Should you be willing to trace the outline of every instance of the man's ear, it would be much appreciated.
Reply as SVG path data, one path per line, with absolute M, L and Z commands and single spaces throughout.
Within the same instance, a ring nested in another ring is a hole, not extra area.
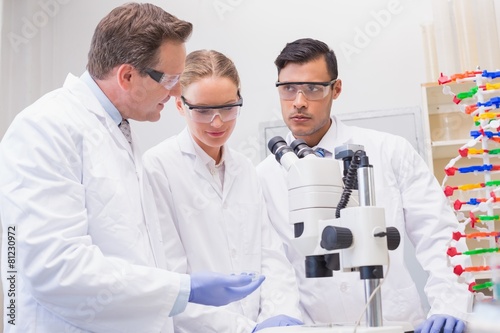
M 337 99 L 340 94 L 342 90 L 342 81 L 339 79 L 337 79 L 333 85 L 332 89 L 333 89 L 332 99 Z
M 117 81 L 119 85 L 123 90 L 127 90 L 127 91 L 132 89 L 133 81 L 138 75 L 138 73 L 133 66 L 132 66 L 128 64 L 123 64 L 117 67 L 116 73 Z

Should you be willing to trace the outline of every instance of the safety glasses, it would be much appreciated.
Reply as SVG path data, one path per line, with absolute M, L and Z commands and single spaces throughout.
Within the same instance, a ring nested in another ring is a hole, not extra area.
M 177 84 L 180 78 L 180 75 L 171 75 L 160 72 L 153 69 L 147 68 L 145 71 L 151 78 L 160 84 L 166 88 L 164 89 L 170 90 Z
M 194 105 L 187 102 L 184 96 L 180 96 L 183 103 L 187 108 L 188 113 L 191 119 L 196 122 L 203 123 L 211 123 L 217 114 L 223 122 L 233 120 L 237 118 L 239 114 L 240 108 L 243 104 L 243 99 L 238 91 L 238 96 L 239 100 L 237 102 L 228 104 L 211 106 L 207 105 Z
M 327 96 L 331 86 L 336 82 L 336 78 L 332 80 L 327 82 L 276 82 L 276 87 L 278 88 L 278 92 L 281 99 L 288 101 L 295 100 L 298 93 L 301 92 L 307 100 L 313 101 L 322 99 Z

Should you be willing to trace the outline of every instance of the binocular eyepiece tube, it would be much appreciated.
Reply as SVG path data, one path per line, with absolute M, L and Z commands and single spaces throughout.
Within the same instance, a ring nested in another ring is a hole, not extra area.
M 275 156 L 276 160 L 288 171 L 291 166 L 299 159 L 292 148 L 288 146 L 285 140 L 280 136 L 276 136 L 271 139 L 268 143 L 268 147 Z
M 291 165 L 301 158 L 308 157 L 312 156 L 317 157 L 314 152 L 314 150 L 307 145 L 304 140 L 300 139 L 294 140 L 289 146 L 284 139 L 280 136 L 276 136 L 269 140 L 268 145 L 269 150 L 274 154 L 277 161 L 288 171 Z
M 290 146 L 298 157 L 301 158 L 308 157 L 306 156 L 311 155 L 316 156 L 314 150 L 306 144 L 304 140 L 300 139 L 295 139 L 290 145 Z

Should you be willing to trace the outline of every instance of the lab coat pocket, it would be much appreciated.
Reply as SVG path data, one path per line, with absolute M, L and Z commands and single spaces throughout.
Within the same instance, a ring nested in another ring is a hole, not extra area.
M 262 220 L 260 216 L 260 207 L 258 204 L 250 203 L 231 203 L 231 221 L 238 225 L 238 235 L 234 235 L 239 242 L 238 247 L 244 256 L 260 254 L 262 245 L 261 236 Z

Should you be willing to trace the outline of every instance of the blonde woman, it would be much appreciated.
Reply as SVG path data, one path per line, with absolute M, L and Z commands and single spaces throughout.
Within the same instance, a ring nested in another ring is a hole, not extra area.
M 185 70 L 181 76 L 182 95 L 176 101 L 178 111 L 185 119 L 187 126 L 179 135 L 170 138 L 149 150 L 144 156 L 144 166 L 152 184 L 159 212 L 169 269 L 184 273 L 207 271 L 217 271 L 227 273 L 264 275 L 266 279 L 259 290 L 241 301 L 218 308 L 210 308 L 190 303 L 184 313 L 173 318 L 176 332 L 255 332 L 266 327 L 300 325 L 301 314 L 298 308 L 298 291 L 293 270 L 285 257 L 281 242 L 269 222 L 260 186 L 252 163 L 243 155 L 229 148 L 226 143 L 234 129 L 243 101 L 238 73 L 233 62 L 223 54 L 210 50 L 199 50 L 187 55 Z

